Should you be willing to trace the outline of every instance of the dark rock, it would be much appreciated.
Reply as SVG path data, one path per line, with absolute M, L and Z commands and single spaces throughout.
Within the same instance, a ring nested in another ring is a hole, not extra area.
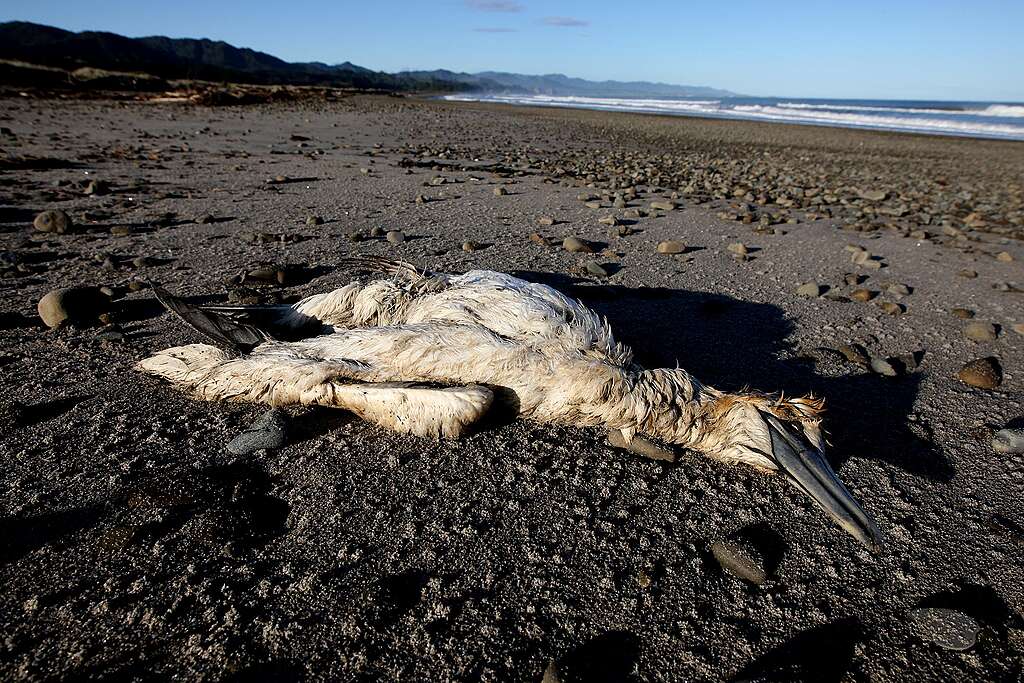
M 288 428 L 287 414 L 279 408 L 273 408 L 261 416 L 248 428 L 233 439 L 227 446 L 227 451 L 234 455 L 241 456 L 249 455 L 261 450 L 274 450 L 286 445 Z

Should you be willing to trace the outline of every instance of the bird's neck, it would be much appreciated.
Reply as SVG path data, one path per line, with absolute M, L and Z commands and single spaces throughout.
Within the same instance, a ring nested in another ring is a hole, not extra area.
M 689 447 L 699 448 L 704 438 L 705 420 L 709 406 L 724 395 L 720 391 L 705 386 L 682 369 L 654 369 L 637 371 L 624 379 L 621 393 L 610 403 L 606 423 L 608 427 L 619 429 L 628 435 L 634 433 L 652 437 L 671 443 Z

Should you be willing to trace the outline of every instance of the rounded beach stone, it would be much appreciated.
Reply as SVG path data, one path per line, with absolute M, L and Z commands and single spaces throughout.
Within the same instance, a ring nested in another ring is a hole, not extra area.
M 684 243 L 674 240 L 667 240 L 659 243 L 657 247 L 657 251 L 662 254 L 680 254 L 686 252 L 686 246 Z
M 1002 371 L 998 360 L 994 356 L 972 360 L 964 365 L 957 375 L 960 380 L 971 386 L 986 389 L 995 389 L 1002 383 Z
M 38 214 L 33 221 L 34 228 L 39 231 L 44 232 L 63 234 L 71 231 L 74 227 L 73 220 L 63 210 L 47 210 Z
M 757 585 L 763 584 L 767 577 L 761 558 L 755 556 L 750 549 L 728 540 L 718 540 L 711 546 L 712 554 L 723 568 L 733 575 Z
M 563 239 L 563 248 L 567 251 L 581 253 L 592 253 L 593 249 L 579 238 L 572 236 L 570 236 Z
M 980 626 L 973 618 L 957 610 L 941 608 L 920 608 L 911 611 L 910 616 L 918 635 L 922 638 L 933 642 L 946 650 L 963 651 L 971 649 L 976 643 Z
M 273 408 L 262 415 L 248 428 L 232 440 L 227 446 L 227 450 L 234 455 L 247 455 L 262 450 L 272 450 L 280 448 L 286 444 L 288 427 L 287 414 L 279 408 Z
M 46 325 L 52 328 L 57 327 L 65 323 L 82 323 L 95 321 L 101 313 L 108 309 L 109 299 L 100 292 L 98 288 L 92 287 L 72 287 L 53 290 L 42 297 L 38 303 L 37 308 L 40 317 Z

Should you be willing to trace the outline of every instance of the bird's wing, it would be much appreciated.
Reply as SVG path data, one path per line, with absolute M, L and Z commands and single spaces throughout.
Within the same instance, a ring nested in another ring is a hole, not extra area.
M 239 353 L 247 353 L 257 346 L 272 339 L 270 335 L 257 327 L 236 321 L 220 313 L 199 308 L 171 294 L 160 286 L 150 283 L 151 288 L 159 302 L 176 317 L 194 330 L 227 350 Z

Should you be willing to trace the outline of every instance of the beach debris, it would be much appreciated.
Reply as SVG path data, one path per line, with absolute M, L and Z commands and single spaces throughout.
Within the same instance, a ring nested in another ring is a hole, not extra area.
M 967 339 L 978 342 L 995 342 L 998 336 L 998 331 L 995 325 L 989 322 L 977 321 L 968 322 L 964 327 L 964 334 Z
M 980 626 L 973 618 L 957 610 L 942 608 L 919 608 L 910 611 L 911 621 L 918 636 L 934 643 L 947 650 L 965 651 L 975 646 Z
M 970 361 L 963 366 L 956 376 L 963 382 L 971 386 L 984 389 L 995 389 L 1002 383 L 1002 370 L 997 357 L 986 357 Z
M 273 450 L 283 447 L 287 441 L 288 421 L 287 414 L 281 408 L 272 408 L 261 416 L 247 428 L 228 443 L 227 448 L 228 452 L 237 456 L 244 456 L 263 450 Z
M 713 556 L 726 571 L 735 576 L 756 585 L 762 585 L 767 579 L 763 558 L 748 544 L 742 544 L 729 540 L 717 540 L 712 544 L 711 549 Z
M 657 246 L 658 253 L 671 255 L 684 253 L 686 250 L 686 246 L 684 243 L 674 240 L 661 241 Z
M 100 314 L 108 310 L 109 300 L 98 288 L 85 286 L 56 289 L 49 292 L 40 299 L 37 306 L 39 316 L 48 327 L 54 328 L 66 323 L 74 324 L 95 322 Z
M 74 223 L 70 216 L 65 212 L 61 210 L 47 210 L 38 214 L 33 221 L 33 226 L 37 231 L 50 233 L 63 234 L 70 232 L 74 229 Z
M 574 236 L 569 236 L 563 239 L 563 248 L 567 251 L 577 253 L 593 253 L 593 248 L 582 240 Z
M 992 446 L 996 452 L 1007 454 L 1017 454 L 1024 453 L 1024 428 L 1006 428 L 998 431 L 993 435 Z

